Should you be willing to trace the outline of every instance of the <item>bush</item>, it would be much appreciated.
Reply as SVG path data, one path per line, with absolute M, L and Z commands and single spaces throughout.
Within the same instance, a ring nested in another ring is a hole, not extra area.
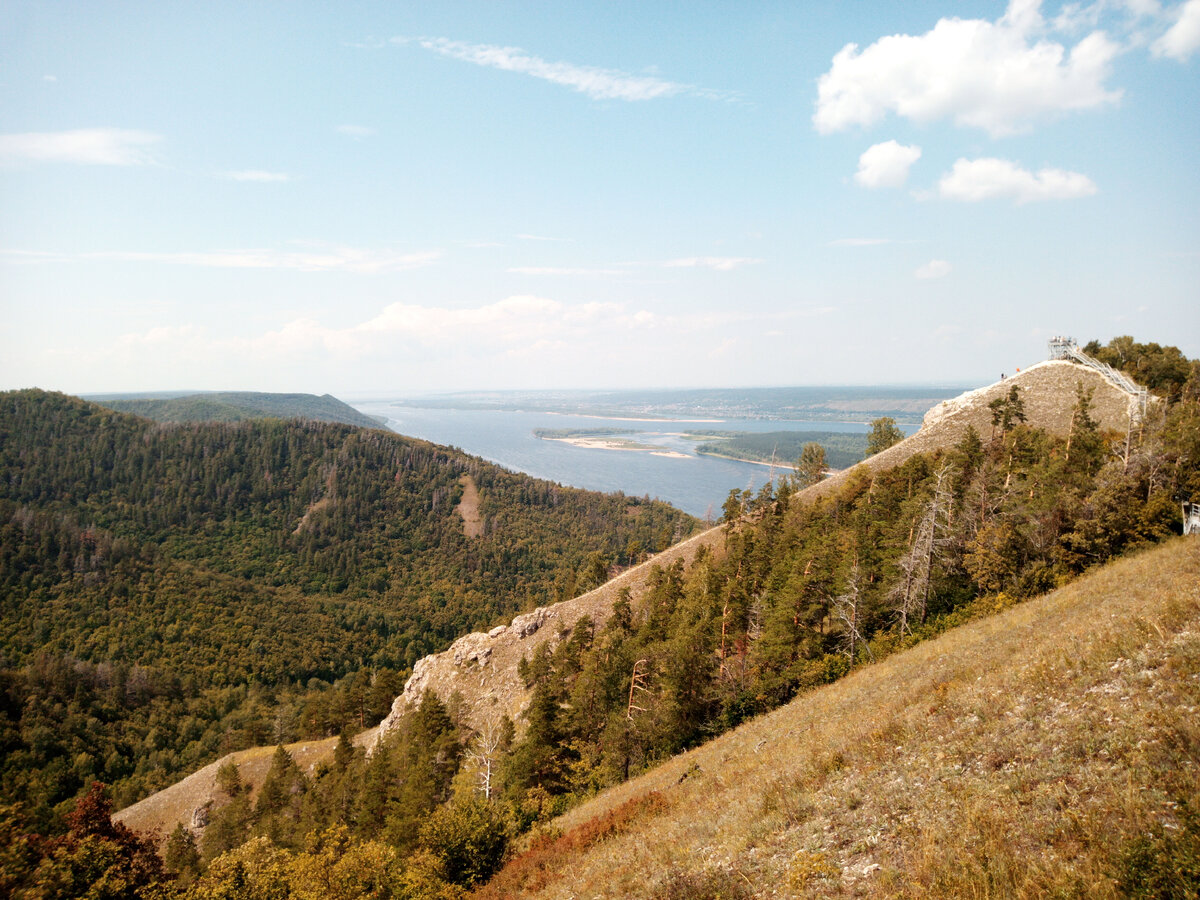
M 453 883 L 467 887 L 484 882 L 497 870 L 503 860 L 509 837 L 508 826 L 496 807 L 481 798 L 473 797 L 442 806 L 435 810 L 420 831 L 420 844 L 434 855 L 444 866 L 446 878 Z

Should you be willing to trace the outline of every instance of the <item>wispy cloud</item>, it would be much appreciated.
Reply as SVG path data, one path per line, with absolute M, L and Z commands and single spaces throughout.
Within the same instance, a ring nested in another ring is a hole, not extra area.
M 160 252 L 126 251 L 101 251 L 72 254 L 17 250 L 0 250 L 0 258 L 18 263 L 83 262 L 87 261 L 145 263 L 213 268 L 294 270 L 307 272 L 340 271 L 370 274 L 408 270 L 433 264 L 444 255 L 440 250 L 409 252 L 342 247 L 316 247 L 310 249 L 291 251 L 268 249 L 238 249 L 211 251 Z
M 748 257 L 730 257 L 697 256 L 656 261 L 629 261 L 597 266 L 524 266 L 510 267 L 506 271 L 513 274 L 541 276 L 569 276 L 600 277 L 631 276 L 649 269 L 701 268 L 719 272 L 728 272 L 745 266 L 763 263 L 764 259 Z
M 462 42 L 439 37 L 396 37 L 392 42 L 403 45 L 412 43 L 441 56 L 499 70 L 523 74 L 569 88 L 597 100 L 647 101 L 684 95 L 713 99 L 736 100 L 734 92 L 716 91 L 685 83 L 675 82 L 650 75 L 637 75 L 614 69 L 578 65 L 562 61 L 552 62 L 530 54 L 520 48 Z
M 91 128 L 52 132 L 35 132 L 0 135 L 0 163 L 38 162 L 122 166 L 145 165 L 155 161 L 151 148 L 162 140 L 160 135 L 145 131 L 111 128 Z
M 1008 160 L 993 158 L 982 158 L 972 160 L 958 159 L 951 170 L 940 179 L 937 190 L 943 199 L 972 202 L 993 199 L 1011 199 L 1018 204 L 1048 200 L 1074 199 L 1094 195 L 1098 189 L 1093 181 L 1081 173 L 1049 168 L 1033 173 Z
M 715 257 L 703 256 L 674 259 L 665 261 L 661 265 L 667 268 L 706 268 L 718 271 L 731 271 L 746 265 L 760 264 L 765 261 L 759 258 L 741 257 Z
M 844 238 L 834 240 L 827 242 L 826 246 L 831 247 L 857 247 L 874 246 L 897 243 L 897 240 L 889 238 Z
M 593 276 L 600 277 L 627 274 L 627 270 L 614 268 L 560 267 L 511 267 L 505 271 L 514 274 L 541 276 L 582 276 L 586 277 Z
M 551 242 L 571 242 L 569 238 L 554 237 L 525 233 L 520 233 L 514 236 L 520 240 L 530 241 Z
M 376 135 L 376 130 L 370 127 L 354 124 L 340 124 L 335 129 L 337 133 L 357 139 L 362 139 Z
M 291 180 L 289 174 L 262 170 L 238 170 L 219 173 L 221 178 L 242 182 L 285 182 Z

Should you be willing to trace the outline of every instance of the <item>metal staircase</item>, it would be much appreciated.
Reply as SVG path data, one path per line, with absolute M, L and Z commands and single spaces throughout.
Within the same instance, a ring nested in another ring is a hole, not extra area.
M 1095 370 L 1113 385 L 1131 396 L 1131 417 L 1139 422 L 1144 418 L 1149 398 L 1148 390 L 1135 382 L 1125 374 L 1102 362 L 1091 357 L 1083 352 L 1073 338 L 1065 336 L 1054 336 L 1048 342 L 1050 359 L 1065 359 Z

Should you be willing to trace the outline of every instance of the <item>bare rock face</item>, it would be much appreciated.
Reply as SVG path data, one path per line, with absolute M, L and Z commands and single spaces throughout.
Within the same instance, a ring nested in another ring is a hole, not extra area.
M 204 829 L 209 823 L 212 802 L 211 800 L 193 809 L 190 821 L 190 827 L 193 832 L 198 832 Z

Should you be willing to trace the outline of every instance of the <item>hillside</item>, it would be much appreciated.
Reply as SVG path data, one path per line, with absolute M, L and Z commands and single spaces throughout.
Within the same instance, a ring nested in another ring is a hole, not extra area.
M 885 655 L 896 646 L 895 577 L 934 498 L 939 468 L 951 467 L 955 507 L 993 496 L 985 513 L 955 516 L 956 534 L 938 537 L 938 554 L 912 576 L 929 585 L 919 609 L 904 605 L 913 622 L 900 638 L 929 633 L 923 621 L 940 622 L 979 595 L 1031 596 L 1136 543 L 1157 540 L 1177 527 L 1177 509 L 1145 475 L 1175 463 L 1141 463 L 1113 475 L 1098 429 L 1124 430 L 1128 396 L 1094 382 L 1084 408 L 1076 388 L 1092 373 L 1069 364 L 1048 364 L 950 402 L 913 437 L 847 472 L 833 491 L 827 481 L 797 492 L 782 484 L 779 497 L 740 498 L 725 525 L 705 532 L 578 598 L 539 607 L 500 626 L 462 636 L 446 651 L 421 659 L 380 728 L 377 748 L 403 736 L 430 693 L 452 710 L 459 740 L 467 747 L 506 720 L 516 725 L 517 740 L 501 759 L 499 780 L 517 803 L 527 782 L 521 766 L 553 773 L 551 796 L 538 801 L 543 815 L 705 739 L 842 675 L 872 651 Z M 1027 423 L 992 436 L 990 403 L 1015 388 L 1023 395 Z M 1105 505 L 1090 498 L 1097 485 L 1128 492 L 1130 522 L 1114 530 L 1096 518 Z M 859 592 L 859 649 L 848 646 L 838 605 L 841 591 Z M 1177 460 L 1179 452 L 1148 436 L 1136 458 Z M 967 429 L 977 421 L 991 440 L 971 448 Z M 629 678 L 643 663 L 638 699 L 635 713 Z M 558 705 L 560 722 L 543 721 L 549 703 Z M 853 567 L 843 548 L 859 548 Z M 1004 545 L 991 549 L 992 534 L 1003 535 Z M 1066 436 L 1074 441 L 1074 452 L 1063 454 Z
M 114 410 L 168 423 L 201 422 L 235 422 L 264 418 L 299 419 L 344 424 L 368 428 L 380 428 L 382 424 L 329 394 L 319 396 L 299 393 L 226 392 L 206 392 L 182 397 L 164 398 L 106 398 L 93 400 L 98 404 Z
M 464 696 L 475 720 L 503 711 L 515 719 L 525 709 L 533 692 L 517 675 L 517 662 L 545 640 L 552 647 L 570 638 L 574 622 L 586 614 L 599 629 L 606 621 L 621 587 L 629 587 L 636 597 L 642 595 L 655 564 L 661 568 L 674 561 L 690 562 L 701 546 L 718 553 L 725 544 L 725 529 L 714 529 L 632 573 L 625 573 L 620 583 L 569 602 L 542 608 L 504 628 L 465 636 L 447 650 L 417 662 L 412 676 L 380 732 L 385 735 L 407 708 L 417 702 L 425 688 L 433 689 L 445 702 L 456 690 Z M 1025 393 L 1027 426 L 1060 435 L 1069 431 L 1077 383 L 1093 391 L 1094 416 L 1102 429 L 1124 432 L 1128 424 L 1129 396 L 1092 371 L 1067 362 L 1042 362 L 1009 379 L 964 394 L 930 409 L 920 431 L 889 449 L 798 493 L 790 502 L 799 504 L 834 495 L 848 481 L 897 467 L 918 454 L 949 450 L 961 440 L 970 426 L 986 438 L 992 429 L 988 403 L 1017 387 Z M 529 626 L 544 620 L 554 622 L 554 631 L 542 631 L 536 640 L 528 640 L 536 629 Z
M 976 621 L 820 689 L 589 801 L 552 824 L 564 838 L 510 864 L 479 896 L 598 897 L 1112 896 L 1115 876 L 1132 877 L 1179 841 L 1200 842 L 1196 819 L 1187 820 L 1183 803 L 1200 803 L 1200 542 L 1182 537 L 1165 546 L 1113 564 L 1049 595 Z
M 59 394 L 25 391 L 0 394 L 0 708 L 0 799 L 22 799 L 49 824 L 94 777 L 114 785 L 119 804 L 130 802 L 223 754 L 267 741 L 331 736 L 343 727 L 377 723 L 398 689 L 397 673 L 471 628 L 486 627 L 554 597 L 574 594 L 579 581 L 667 546 L 691 531 L 695 520 L 664 504 L 567 488 L 509 472 L 454 450 L 382 431 L 329 423 L 269 419 L 230 423 L 158 424 Z M 330 682 L 353 679 L 353 697 Z

